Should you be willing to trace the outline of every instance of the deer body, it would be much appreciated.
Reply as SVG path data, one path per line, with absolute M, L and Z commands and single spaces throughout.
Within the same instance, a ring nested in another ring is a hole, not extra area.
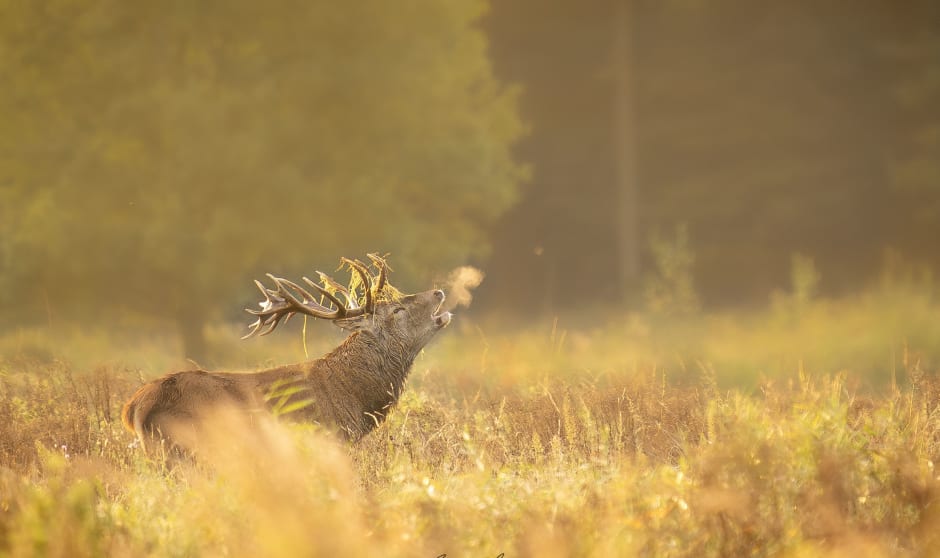
M 351 267 L 359 273 L 367 293 L 365 306 L 355 305 L 353 292 L 324 280 L 346 298 L 351 308 L 343 306 L 333 310 L 313 302 L 310 293 L 285 280 L 273 278 L 279 290 L 270 290 L 258 284 L 265 296 L 261 311 L 251 311 L 260 317 L 249 336 L 266 327 L 264 334 L 271 332 L 282 318 L 297 311 L 331 319 L 335 324 L 352 332 L 340 346 L 319 359 L 250 373 L 231 373 L 200 370 L 173 373 L 142 386 L 123 407 L 122 418 L 125 426 L 137 436 L 146 449 L 160 438 L 184 451 L 192 451 L 207 417 L 221 409 L 234 409 L 250 417 L 257 413 L 278 413 L 290 420 L 323 424 L 351 441 L 357 441 L 381 423 L 402 392 L 403 386 L 415 358 L 436 333 L 451 321 L 450 312 L 438 312 L 445 295 L 440 289 L 380 301 L 385 275 L 384 261 L 373 257 L 381 268 L 378 283 L 360 267 Z

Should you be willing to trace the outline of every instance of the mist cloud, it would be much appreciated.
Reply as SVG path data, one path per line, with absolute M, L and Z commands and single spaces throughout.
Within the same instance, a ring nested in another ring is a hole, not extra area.
M 447 296 L 446 303 L 448 309 L 452 309 L 458 306 L 468 307 L 471 302 L 473 297 L 471 291 L 480 285 L 484 278 L 484 273 L 480 270 L 471 266 L 463 266 L 457 268 L 450 272 L 447 279 Z

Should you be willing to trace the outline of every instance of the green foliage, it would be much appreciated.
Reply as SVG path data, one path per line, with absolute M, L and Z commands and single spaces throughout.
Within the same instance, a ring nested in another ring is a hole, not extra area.
M 673 239 L 667 239 L 655 234 L 650 241 L 650 248 L 655 265 L 655 274 L 647 280 L 646 297 L 648 309 L 655 314 L 678 315 L 696 313 L 701 306 L 695 290 L 693 277 L 694 255 L 689 244 L 688 231 L 686 225 L 678 225 Z
M 109 517 L 99 512 L 101 489 L 93 479 L 83 479 L 73 483 L 65 483 L 62 471 L 49 473 L 47 486 L 20 485 L 15 487 L 21 507 L 9 527 L 10 537 L 7 548 L 0 550 L 5 555 L 20 557 L 95 557 L 113 555 L 112 539 L 120 537 Z
M 810 257 L 797 253 L 792 256 L 791 261 L 791 280 L 792 296 L 795 303 L 801 306 L 807 305 L 816 295 L 819 281 L 821 276 L 817 270 L 813 261 Z
M 513 204 L 523 171 L 510 157 L 509 148 L 523 131 L 515 110 L 517 91 L 496 81 L 487 58 L 485 37 L 476 24 L 487 6 L 476 0 L 445 3 L 425 2 L 407 9 L 381 1 L 351 6 L 329 2 L 284 2 L 263 7 L 248 1 L 143 6 L 110 0 L 87 2 L 0 2 L 0 62 L 6 77 L 0 98 L 0 273 L 2 308 L 56 319 L 70 309 L 87 311 L 130 310 L 200 325 L 202 316 L 220 307 L 233 308 L 234 293 L 250 288 L 247 278 L 262 271 L 310 270 L 369 249 L 393 252 L 405 276 L 427 279 L 426 267 L 450 265 L 487 251 L 483 228 Z
M 790 282 L 790 291 L 786 293 L 777 291 L 773 293 L 771 299 L 773 309 L 783 320 L 792 319 L 801 315 L 809 308 L 810 304 L 816 296 L 821 275 L 818 271 L 812 258 L 799 253 L 794 253 L 791 257 Z
M 265 401 L 271 405 L 271 412 L 277 418 L 302 409 L 310 405 L 314 400 L 310 398 L 297 398 L 293 396 L 301 396 L 310 389 L 302 386 L 292 385 L 289 381 L 283 380 L 278 380 L 272 384 L 270 391 L 265 396 Z

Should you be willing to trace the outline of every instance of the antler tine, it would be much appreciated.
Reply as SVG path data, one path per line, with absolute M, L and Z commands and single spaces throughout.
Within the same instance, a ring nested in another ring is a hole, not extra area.
M 263 302 L 259 303 L 263 310 L 273 305 L 272 296 L 279 302 L 284 302 L 278 295 L 277 292 L 266 288 L 260 281 L 254 279 L 254 283 L 265 298 Z M 257 311 L 250 311 L 257 314 Z
M 316 271 L 322 283 L 328 288 L 340 293 L 346 299 L 348 308 L 353 309 L 358 308 L 358 302 L 355 296 L 353 295 L 342 285 L 329 276 L 322 272 Z M 320 287 L 307 277 L 302 278 L 307 284 L 316 288 Z
M 320 318 L 333 320 L 347 316 L 347 310 L 340 300 L 331 293 L 316 284 L 312 285 L 332 303 L 337 308 L 333 309 L 318 303 L 314 295 L 302 287 L 286 279 L 276 277 L 271 274 L 266 274 L 276 285 L 276 290 L 269 289 L 256 279 L 255 284 L 264 296 L 264 300 L 259 303 L 261 310 L 246 309 L 247 312 L 258 317 L 256 321 L 249 325 L 250 331 L 242 338 L 248 338 L 256 335 L 263 336 L 269 334 L 279 325 L 282 320 L 288 320 L 296 313 L 301 313 Z
M 249 325 L 250 330 L 249 333 L 241 337 L 242 340 L 247 339 L 257 334 L 259 336 L 265 336 L 271 333 L 285 316 L 289 317 L 293 314 L 277 314 L 263 319 L 259 316 L 257 320 Z M 248 309 L 249 312 L 257 314 L 259 312 Z M 261 331 L 263 327 L 267 328 L 263 331 Z
M 286 318 L 288 320 L 294 314 L 290 313 L 285 314 L 280 314 L 276 315 L 272 318 L 266 320 L 267 328 L 258 335 L 261 336 L 265 336 L 273 332 L 276 327 L 278 326 L 282 319 Z
M 253 322 L 248 326 L 250 330 L 247 334 L 241 337 L 242 340 L 247 339 L 255 335 L 261 327 L 262 323 L 260 316 L 255 322 Z
M 312 307 L 316 310 L 324 309 L 330 315 L 337 312 L 341 318 L 345 315 L 345 307 L 342 302 L 337 297 L 327 290 L 312 282 L 308 282 L 316 291 L 328 299 L 331 304 L 335 306 L 335 310 L 328 306 L 322 304 L 318 301 L 316 296 L 294 282 L 282 278 L 278 280 L 282 286 L 285 285 L 290 289 L 282 289 L 285 295 L 291 296 L 290 288 L 304 296 L 300 302 L 306 307 Z M 291 300 L 297 300 L 293 296 Z
M 346 306 L 334 295 L 322 287 L 309 280 L 309 284 L 324 296 L 335 306 L 335 310 L 321 304 L 316 300 L 315 296 L 298 285 L 286 279 L 278 279 L 280 289 L 279 292 L 283 292 L 284 296 L 297 307 L 297 311 L 316 317 L 332 320 L 349 316 Z M 297 298 L 291 291 L 291 289 L 299 293 L 303 296 L 302 300 Z
M 286 322 L 295 314 L 300 313 L 320 318 L 333 320 L 355 317 L 374 312 L 379 294 L 387 283 L 387 265 L 382 257 L 375 254 L 368 254 L 369 259 L 379 272 L 377 278 L 373 276 L 366 264 L 358 259 L 341 258 L 341 266 L 348 266 L 351 273 L 354 271 L 362 285 L 365 297 L 364 304 L 358 305 L 358 285 L 353 281 L 350 288 L 346 288 L 324 273 L 317 271 L 322 285 L 306 277 L 302 279 L 314 292 L 309 291 L 294 282 L 269 274 L 265 274 L 274 283 L 275 289 L 269 288 L 256 279 L 254 283 L 265 299 L 259 303 L 260 310 L 246 309 L 247 312 L 258 318 L 249 325 L 249 331 L 242 339 L 257 335 L 262 336 L 270 334 L 282 321 Z M 339 297 L 346 298 L 345 304 Z
M 356 309 L 356 313 L 351 315 L 360 315 L 374 311 L 374 298 L 372 290 L 372 276 L 365 264 L 357 259 L 351 260 L 344 257 L 340 260 L 358 273 L 362 282 L 366 299 L 365 304 L 361 307 Z
M 245 309 L 249 313 L 259 317 L 249 325 L 250 331 L 241 339 L 246 339 L 258 334 L 262 327 L 272 322 L 272 317 L 276 316 L 278 312 L 283 310 L 283 306 L 285 302 L 283 298 L 279 297 L 277 292 L 266 288 L 260 281 L 254 279 L 254 283 L 264 297 L 264 301 L 260 302 L 261 310 Z M 260 335 L 265 335 L 271 331 L 270 330 Z M 275 308 L 276 304 L 279 307 Z
M 375 292 L 377 296 L 384 289 L 387 279 L 387 266 L 385 259 L 373 253 L 366 254 L 379 270 L 379 275 L 375 285 Z

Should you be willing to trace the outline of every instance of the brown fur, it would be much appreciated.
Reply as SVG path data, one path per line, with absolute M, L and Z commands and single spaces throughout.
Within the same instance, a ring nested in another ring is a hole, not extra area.
M 441 291 L 429 291 L 395 301 L 378 303 L 374 313 L 349 320 L 338 320 L 336 325 L 353 331 L 342 344 L 324 357 L 312 361 L 250 373 L 230 373 L 199 370 L 172 373 L 142 386 L 122 408 L 122 421 L 127 429 L 138 436 L 145 448 L 150 449 L 153 441 L 161 438 L 183 450 L 192 451 L 209 414 L 226 407 L 237 409 L 250 418 L 254 413 L 291 410 L 283 416 L 292 420 L 319 423 L 338 432 L 351 441 L 356 441 L 380 424 L 399 397 L 413 360 L 436 332 L 449 322 L 449 313 L 434 315 L 444 297 Z

